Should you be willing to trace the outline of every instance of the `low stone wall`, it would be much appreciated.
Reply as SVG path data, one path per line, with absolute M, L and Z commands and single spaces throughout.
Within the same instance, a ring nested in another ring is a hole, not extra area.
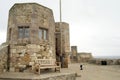
M 116 64 L 120 65 L 120 59 L 117 59 Z
M 89 63 L 95 64 L 102 65 L 102 61 L 107 63 L 105 64 L 108 65 L 120 65 L 120 59 L 92 59 L 88 61 L 90 62 Z
M 0 80 L 76 80 L 76 76 L 75 73 L 58 73 L 44 74 L 38 75 L 30 73 L 12 73 L 8 72 L 10 73 L 7 72 L 1 75 L 0 76 Z
M 76 80 L 76 78 L 75 74 L 66 74 L 62 75 L 54 76 L 50 77 L 41 79 L 39 80 Z

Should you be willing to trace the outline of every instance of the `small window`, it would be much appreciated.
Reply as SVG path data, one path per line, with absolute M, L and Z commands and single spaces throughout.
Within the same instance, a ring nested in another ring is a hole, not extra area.
M 47 40 L 47 30 L 43 30 L 43 39 L 46 40 Z
M 19 36 L 18 34 L 19 38 L 23 38 L 23 28 L 21 27 L 19 27 L 18 31 L 19 29 L 18 33 L 19 31 Z
M 48 35 L 48 30 L 43 28 L 39 28 L 39 39 L 47 40 L 48 38 L 47 39 Z
M 22 26 L 18 27 L 18 37 L 21 38 L 29 38 L 29 27 L 27 26 L 23 26 L 21 27 Z
M 42 29 L 39 29 L 39 39 L 42 39 Z
M 24 38 L 29 38 L 29 28 L 27 27 L 25 28 L 24 29 Z

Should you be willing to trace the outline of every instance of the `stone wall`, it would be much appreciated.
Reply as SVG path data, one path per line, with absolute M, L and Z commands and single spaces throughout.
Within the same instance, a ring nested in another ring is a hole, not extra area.
M 33 62 L 37 59 L 54 59 L 54 53 L 53 55 L 52 50 L 50 46 L 48 45 L 40 45 L 32 44 L 28 44 L 25 46 L 17 46 L 19 45 L 15 46 L 14 44 L 14 47 L 11 47 L 11 54 L 12 52 L 11 59 L 11 65 L 10 63 L 11 67 L 10 65 L 11 69 L 13 69 L 15 72 L 15 67 L 24 66 L 30 65 L 28 64 L 31 62 Z
M 116 64 L 120 65 L 120 59 L 117 59 L 116 62 Z
M 120 59 L 92 59 L 88 61 L 90 62 L 89 63 L 100 65 L 104 65 L 102 63 L 103 61 L 107 64 L 105 65 L 120 65 Z
M 2 45 L 0 45 L 0 73 L 1 73 L 7 70 L 7 49 L 8 49 L 6 45 L 4 44 Z

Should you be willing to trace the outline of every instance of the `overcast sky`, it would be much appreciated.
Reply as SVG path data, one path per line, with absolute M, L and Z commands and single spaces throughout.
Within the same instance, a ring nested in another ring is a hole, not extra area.
M 70 31 L 70 43 L 71 45 L 78 46 L 78 52 L 89 52 L 93 53 L 94 56 L 120 56 L 120 0 L 62 0 L 62 21 L 65 22 L 69 23 Z M 35 2 L 45 6 L 52 9 L 54 14 L 54 18 L 57 23 L 59 20 L 59 0 L 0 0 L 0 44 L 6 41 L 6 35 L 8 19 L 8 12 L 11 7 L 12 7 L 14 3 Z

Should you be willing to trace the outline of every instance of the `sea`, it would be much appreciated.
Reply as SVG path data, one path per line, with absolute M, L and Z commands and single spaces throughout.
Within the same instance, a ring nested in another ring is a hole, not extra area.
M 105 59 L 120 59 L 120 56 L 94 56 L 94 58 Z

